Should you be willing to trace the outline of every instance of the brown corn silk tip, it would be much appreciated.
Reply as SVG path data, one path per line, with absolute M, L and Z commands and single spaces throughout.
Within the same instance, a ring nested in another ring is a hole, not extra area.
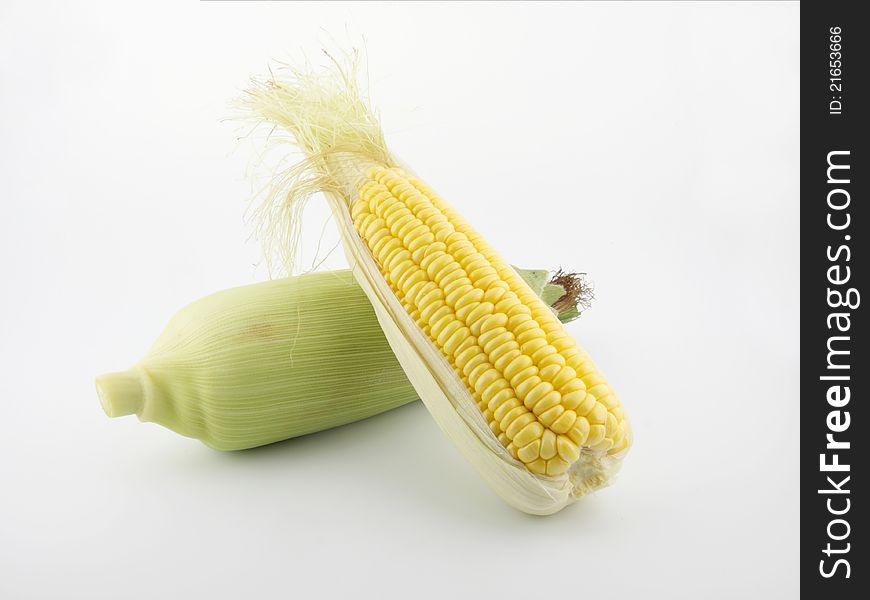
M 585 273 L 567 272 L 559 268 L 552 276 L 549 281 L 550 284 L 560 286 L 564 289 L 564 294 L 554 301 L 551 306 L 558 312 L 569 310 L 573 308 L 582 309 L 588 309 L 594 299 L 594 288 L 588 280 Z

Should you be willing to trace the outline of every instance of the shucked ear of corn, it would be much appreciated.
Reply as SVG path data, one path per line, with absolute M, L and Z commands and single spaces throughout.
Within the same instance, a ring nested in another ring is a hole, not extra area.
M 610 482 L 631 442 L 631 431 L 620 401 L 600 370 L 533 291 L 456 211 L 388 150 L 379 124 L 356 85 L 355 62 L 345 68 L 336 61 L 323 72 L 303 72 L 285 68 L 286 77 L 254 84 L 242 104 L 272 130 L 283 130 L 303 153 L 303 159 L 276 181 L 262 208 L 263 223 L 272 228 L 287 261 L 293 261 L 301 203 L 313 193 L 322 192 L 330 202 L 354 276 L 371 302 L 389 342 L 411 382 L 440 427 L 497 493 L 516 508 L 538 515 L 556 512 L 578 497 Z M 497 199 L 484 199 L 497 211 Z M 517 215 L 517 231 L 523 226 Z
M 369 301 L 348 270 L 306 274 L 218 292 L 188 305 L 175 315 L 146 356 L 130 370 L 98 376 L 97 387 L 104 411 L 111 417 L 135 414 L 143 421 L 154 422 L 223 451 L 250 448 L 356 421 L 418 399 L 383 335 Z M 579 278 L 558 273 L 547 284 L 547 271 L 516 269 L 519 274 L 554 306 L 559 319 L 571 320 L 585 299 Z

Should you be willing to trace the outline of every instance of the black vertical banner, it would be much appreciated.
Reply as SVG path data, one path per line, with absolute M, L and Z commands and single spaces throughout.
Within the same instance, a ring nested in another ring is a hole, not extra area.
M 870 598 L 867 520 L 867 486 L 866 449 L 870 439 L 867 404 L 870 400 L 870 363 L 867 358 L 868 332 L 865 302 L 870 303 L 870 292 L 865 285 L 870 264 L 867 253 L 870 218 L 868 132 L 864 113 L 870 109 L 866 80 L 870 74 L 870 21 L 857 15 L 864 3 L 838 1 L 801 4 L 801 299 L 802 303 L 801 394 L 801 584 L 807 598 Z

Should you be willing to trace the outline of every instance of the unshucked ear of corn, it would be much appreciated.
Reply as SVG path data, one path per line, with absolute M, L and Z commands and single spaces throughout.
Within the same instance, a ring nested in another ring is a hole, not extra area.
M 154 422 L 220 450 L 236 450 L 254 447 L 360 420 L 416 400 L 417 395 L 392 352 L 368 300 L 349 270 L 312 273 L 221 291 L 189 304 L 174 316 L 145 357 L 129 370 L 97 377 L 97 389 L 105 412 L 112 417 L 135 414 L 143 421 Z M 547 283 L 548 271 L 515 269 L 517 273 L 554 307 L 554 315 L 567 321 L 577 316 L 578 305 L 587 301 L 580 277 L 558 273 Z
M 244 107 L 272 129 L 284 130 L 304 155 L 301 161 L 277 180 L 260 213 L 288 262 L 293 262 L 301 203 L 314 193 L 323 193 L 330 203 L 353 274 L 368 297 L 391 346 L 413 386 L 440 427 L 501 497 L 518 509 L 535 514 L 552 514 L 577 498 L 610 482 L 631 442 L 631 431 L 619 398 L 591 358 L 578 346 L 549 308 L 460 214 L 388 150 L 379 124 L 356 85 L 355 62 L 344 68 L 335 60 L 325 71 L 303 72 L 287 68 L 283 78 L 256 83 L 243 100 Z

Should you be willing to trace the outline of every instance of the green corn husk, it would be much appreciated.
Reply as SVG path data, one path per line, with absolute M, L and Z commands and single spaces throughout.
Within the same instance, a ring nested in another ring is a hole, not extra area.
M 144 358 L 127 371 L 99 375 L 96 382 L 102 407 L 109 417 L 136 414 L 142 422 L 154 422 L 220 450 L 237 450 L 259 446 L 357 421 L 417 400 L 417 395 L 389 346 L 370 303 L 349 270 L 310 273 L 216 292 L 179 310 Z M 538 294 L 546 297 L 562 320 L 574 320 L 587 297 L 577 291 L 582 280 L 573 275 L 560 281 L 561 271 L 548 283 L 548 271 L 516 269 Z

